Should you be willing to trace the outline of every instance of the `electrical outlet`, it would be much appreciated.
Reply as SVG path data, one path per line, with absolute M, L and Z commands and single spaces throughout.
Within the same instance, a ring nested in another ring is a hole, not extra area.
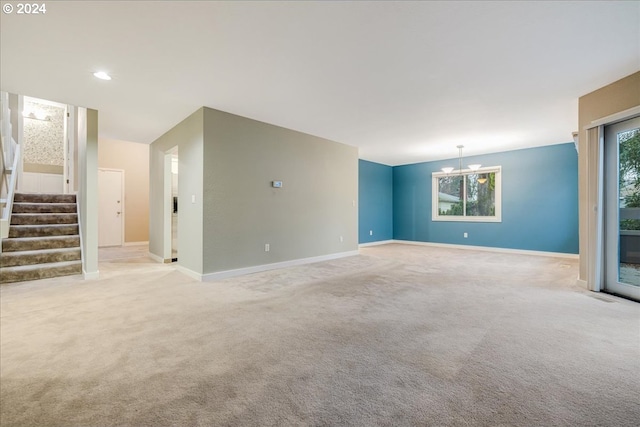
M 373 230 L 370 230 L 369 233 L 370 236 L 373 236 Z
M 266 243 L 268 244 L 265 244 L 265 252 L 269 252 L 270 250 L 270 244 Z
M 468 238 L 468 233 L 466 232 L 464 232 L 463 236 L 464 238 Z
M 340 236 L 339 238 L 340 242 L 343 242 L 344 238 L 343 240 L 343 236 Z

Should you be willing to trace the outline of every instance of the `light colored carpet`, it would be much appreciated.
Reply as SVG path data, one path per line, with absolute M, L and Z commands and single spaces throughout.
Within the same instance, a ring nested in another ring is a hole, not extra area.
M 640 419 L 640 304 L 609 296 L 586 292 L 576 287 L 577 264 L 574 260 L 393 244 L 362 249 L 360 256 L 262 273 L 211 283 L 199 283 L 175 271 L 170 265 L 155 264 L 143 258 L 117 259 L 101 263 L 100 281 L 60 278 L 1 287 L 0 421 L 3 426 L 359 426 L 637 426 Z

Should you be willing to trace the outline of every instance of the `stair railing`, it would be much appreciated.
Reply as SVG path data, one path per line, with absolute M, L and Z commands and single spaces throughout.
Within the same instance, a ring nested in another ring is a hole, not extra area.
M 12 131 L 11 116 L 9 106 L 9 94 L 6 92 L 0 92 L 0 101 L 1 105 L 0 114 L 0 147 L 2 151 L 1 168 L 1 180 L 2 178 L 1 190 L 2 214 L 0 220 L 0 237 L 4 238 L 8 237 L 11 214 L 14 196 L 17 185 L 17 178 L 21 164 L 21 152 L 19 144 L 17 144 L 12 135 Z

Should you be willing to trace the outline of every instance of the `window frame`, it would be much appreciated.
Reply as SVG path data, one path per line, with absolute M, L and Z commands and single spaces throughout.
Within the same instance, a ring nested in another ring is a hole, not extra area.
M 432 221 L 445 222 L 483 222 L 498 223 L 502 222 L 502 187 L 501 183 L 502 179 L 502 166 L 491 166 L 489 167 L 482 167 L 474 171 L 470 169 L 455 170 L 449 173 L 441 172 L 432 172 Z M 466 216 L 467 188 L 466 177 L 469 175 L 474 175 L 486 173 L 490 173 L 495 171 L 495 203 L 494 201 L 495 212 L 495 216 Z M 456 175 L 464 175 L 463 181 L 464 189 L 463 211 L 464 215 L 439 215 L 439 178 Z

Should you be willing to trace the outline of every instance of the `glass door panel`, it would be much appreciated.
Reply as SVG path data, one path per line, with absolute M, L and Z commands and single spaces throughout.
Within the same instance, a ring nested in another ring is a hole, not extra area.
M 604 160 L 604 201 L 605 205 L 604 216 L 605 225 L 604 242 L 604 282 L 606 291 L 634 299 L 640 300 L 640 117 L 605 127 Z

